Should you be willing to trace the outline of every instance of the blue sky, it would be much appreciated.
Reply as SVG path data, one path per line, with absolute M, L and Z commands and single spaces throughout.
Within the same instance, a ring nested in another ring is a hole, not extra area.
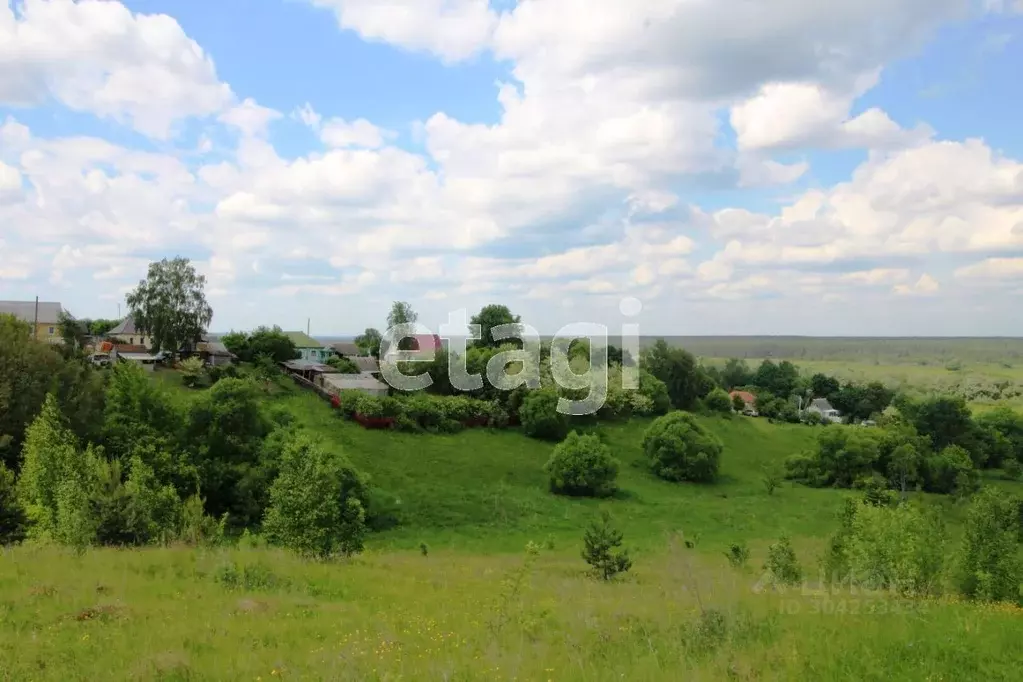
M 626 4 L 555 0 L 419 0 L 115 1 L 17 0 L 0 10 L 0 298 L 58 300 L 77 317 L 113 317 L 152 259 L 185 255 L 205 274 L 217 332 L 269 323 L 331 336 L 382 325 L 391 300 L 409 300 L 434 330 L 454 310 L 503 302 L 545 334 L 575 321 L 621 325 L 620 301 L 628 296 L 642 301 L 641 330 L 650 334 L 1021 335 L 1023 292 L 1023 139 L 1018 133 L 1023 55 L 1023 4 L 1017 0 L 835 0 L 825 8 L 809 0 L 781 0 L 766 14 L 743 0 L 639 0 Z

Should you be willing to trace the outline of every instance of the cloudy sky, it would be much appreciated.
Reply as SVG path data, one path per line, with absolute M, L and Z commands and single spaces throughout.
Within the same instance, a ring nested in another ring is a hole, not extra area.
M 205 274 L 217 332 L 270 324 L 328 335 L 382 325 L 390 300 L 407 299 L 434 330 L 453 310 L 503 302 L 545 334 L 571 322 L 638 323 L 650 334 L 1023 335 L 1023 81 L 1023 0 L 350 0 L 79 0 L 0 0 L 0 298 L 57 300 L 78 317 L 112 317 L 151 260 L 185 255 Z M 639 299 L 643 312 L 626 320 L 619 310 L 623 297 Z

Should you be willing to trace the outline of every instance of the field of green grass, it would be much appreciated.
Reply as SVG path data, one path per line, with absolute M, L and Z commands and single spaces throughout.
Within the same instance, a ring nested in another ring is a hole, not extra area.
M 744 418 L 703 418 L 725 443 L 720 482 L 710 486 L 666 483 L 652 476 L 641 459 L 642 419 L 593 427 L 621 461 L 619 496 L 603 501 L 563 498 L 549 494 L 542 468 L 554 445 L 527 438 L 517 431 L 470 430 L 450 436 L 369 431 L 342 419 L 315 395 L 283 382 L 267 400 L 289 412 L 326 447 L 342 452 L 393 498 L 401 525 L 370 537 L 367 553 L 348 561 L 308 563 L 267 547 L 115 549 L 90 550 L 80 557 L 55 548 L 26 546 L 0 553 L 0 680 L 641 680 L 1018 680 L 1018 641 L 1023 632 L 1023 611 L 1013 607 L 937 601 L 904 601 L 885 595 L 839 591 L 829 595 L 815 588 L 818 559 L 846 492 L 784 484 L 771 495 L 762 484 L 762 471 L 811 446 L 819 428 Z M 606 584 L 589 578 L 579 554 L 583 529 L 603 507 L 612 512 L 636 565 L 620 582 Z M 811 586 L 780 592 L 757 590 L 767 545 L 788 533 Z M 943 507 L 954 540 L 964 508 L 951 499 L 928 496 L 926 502 Z M 723 553 L 733 541 L 748 543 L 752 557 L 744 570 L 730 567 Z M 165 382 L 182 402 L 196 395 L 174 372 L 158 372 L 153 380 Z M 530 541 L 541 548 L 535 556 L 523 550 Z M 1020 483 L 998 482 L 1019 492 Z

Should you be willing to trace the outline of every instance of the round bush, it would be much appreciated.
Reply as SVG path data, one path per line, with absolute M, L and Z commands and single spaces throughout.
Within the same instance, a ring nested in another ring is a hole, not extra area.
M 557 393 L 550 389 L 539 389 L 531 392 L 525 397 L 519 410 L 519 414 L 523 429 L 526 435 L 536 438 L 552 440 L 561 440 L 567 435 L 569 428 L 568 415 L 557 412 L 557 406 L 559 398 Z
M 710 392 L 704 399 L 704 404 L 708 411 L 715 413 L 730 414 L 733 407 L 731 397 L 723 389 L 717 388 Z
M 563 442 L 556 446 L 543 470 L 549 475 L 551 490 L 556 493 L 575 496 L 608 497 L 617 490 L 616 481 L 619 467 L 609 448 L 596 435 L 581 435 L 577 432 L 572 432 Z
M 646 431 L 643 441 L 643 448 L 650 460 L 654 473 L 660 477 L 670 481 L 712 482 L 718 473 L 720 456 L 723 449 L 721 441 L 697 422 L 692 414 L 680 411 L 675 411 L 657 419 Z

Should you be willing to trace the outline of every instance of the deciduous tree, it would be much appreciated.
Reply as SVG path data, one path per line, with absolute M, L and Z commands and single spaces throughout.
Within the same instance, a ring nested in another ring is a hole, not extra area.
M 205 297 L 205 276 L 198 274 L 187 258 L 177 257 L 171 260 L 164 259 L 150 264 L 147 276 L 127 297 L 126 301 L 137 328 L 144 330 L 152 338 L 153 348 L 156 352 L 164 348 L 174 353 L 187 344 L 194 344 L 198 342 L 212 319 L 213 312 Z

